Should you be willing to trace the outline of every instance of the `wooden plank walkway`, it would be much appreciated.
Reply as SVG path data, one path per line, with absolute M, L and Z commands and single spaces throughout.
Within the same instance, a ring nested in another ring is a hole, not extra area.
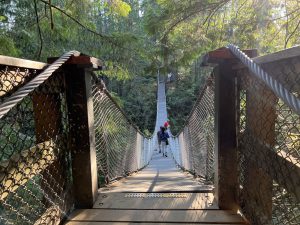
M 108 187 L 100 189 L 100 193 L 125 192 L 191 192 L 213 192 L 213 186 L 205 185 L 196 182 L 193 178 L 193 176 L 186 172 L 182 172 L 179 168 L 176 167 L 174 160 L 169 157 L 164 157 L 163 158 L 161 154 L 155 153 L 150 163 L 146 168 L 132 176 L 126 178 L 114 183 Z M 168 155 L 171 156 L 170 152 Z
M 218 210 L 109 210 L 105 209 L 101 210 L 93 209 L 77 210 L 73 216 L 73 220 L 79 222 L 128 222 L 149 223 L 153 222 L 176 223 L 213 223 L 213 224 L 217 223 L 222 224 L 226 223 L 235 224 L 240 224 L 243 222 L 239 216 L 228 211 Z M 72 223 L 66 223 L 69 224 L 74 224 Z
M 147 168 L 129 177 L 125 178 L 99 190 L 99 196 L 92 209 L 87 209 L 75 210 L 66 222 L 67 225 L 88 224 L 92 225 L 101 224 L 113 225 L 138 224 L 145 224 L 149 225 L 154 224 L 246 224 L 241 216 L 230 211 L 219 210 L 217 205 L 214 199 L 212 186 L 200 184 L 191 175 L 181 171 L 176 167 L 174 161 L 170 158 L 164 158 L 159 154 L 156 153 Z

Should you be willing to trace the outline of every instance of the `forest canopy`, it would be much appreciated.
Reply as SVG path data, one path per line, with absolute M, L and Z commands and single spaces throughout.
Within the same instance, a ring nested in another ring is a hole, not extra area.
M 201 57 L 205 52 L 233 43 L 244 49 L 257 49 L 260 55 L 287 48 L 299 44 L 300 40 L 300 0 L 294 0 L 120 0 L 0 0 L 0 54 L 42 61 L 46 61 L 47 57 L 58 56 L 67 51 L 75 49 L 84 53 L 101 59 L 105 62 L 106 68 L 103 72 L 107 85 L 114 97 L 129 116 L 144 132 L 149 133 L 153 131 L 156 109 L 155 97 L 156 85 L 156 77 L 159 70 L 161 74 L 172 74 L 175 78 L 174 82 L 168 86 L 169 111 L 178 113 L 175 115 L 171 114 L 171 123 L 175 132 L 179 130 L 189 112 L 210 69 L 200 67 Z M 181 105 L 180 112 L 176 110 Z

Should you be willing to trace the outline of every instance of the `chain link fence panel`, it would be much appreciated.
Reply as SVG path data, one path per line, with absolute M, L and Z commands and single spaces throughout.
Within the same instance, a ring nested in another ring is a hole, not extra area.
M 63 74 L 59 73 L 54 73 L 42 84 L 31 92 L 8 111 L 0 120 L 0 203 L 0 224 L 57 224 L 62 220 L 73 207 L 70 152 L 68 150 L 66 138 L 68 127 L 68 123 L 66 105 L 66 98 L 64 92 Z M 20 86 L 24 86 L 31 79 L 36 76 L 37 71 L 33 70 L 14 67 L 1 66 L 0 74 L 1 84 L 0 90 L 1 96 L 1 104 L 5 101 L 15 101 L 10 98 L 11 93 L 16 92 Z
M 126 176 L 133 172 L 138 170 L 147 165 L 151 158 L 153 149 L 152 143 L 154 143 L 154 140 L 146 138 L 129 120 L 124 113 L 103 86 L 99 85 L 96 79 L 92 89 L 93 94 L 94 112 L 96 145 L 98 173 L 100 184 L 103 185 L 117 178 Z
M 177 136 L 172 138 L 171 147 L 173 156 L 177 163 L 184 169 L 189 171 L 196 176 L 203 180 L 204 183 L 209 184 L 214 184 L 215 169 L 214 168 L 215 159 L 214 146 L 214 137 L 215 133 L 214 124 L 214 84 L 212 78 L 208 78 L 207 83 L 200 94 L 191 112 L 183 129 Z
M 238 72 L 239 85 L 238 142 L 239 170 L 239 202 L 243 213 L 252 224 L 290 224 L 288 225 L 300 224 L 300 190 L 299 186 L 300 166 L 300 121 L 299 115 L 274 94 L 275 93 L 260 80 L 244 69 Z M 263 65 L 264 69 L 272 75 L 272 78 L 278 81 L 292 94 L 299 97 L 300 85 L 300 60 L 295 58 L 290 60 L 283 60 L 279 62 Z

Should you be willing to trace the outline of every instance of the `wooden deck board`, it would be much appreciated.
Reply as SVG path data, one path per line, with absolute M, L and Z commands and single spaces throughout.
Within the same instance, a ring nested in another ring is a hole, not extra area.
M 99 222 L 135 222 L 139 223 L 144 222 L 186 223 L 230 223 L 234 224 L 239 223 L 244 223 L 243 219 L 239 215 L 235 214 L 230 211 L 220 210 L 122 210 L 100 209 L 83 209 L 81 210 L 77 210 L 70 216 L 69 221 L 80 222 L 88 222 L 92 221 Z
M 213 187 L 208 185 L 204 185 L 194 179 L 191 175 L 181 171 L 177 168 L 171 158 L 164 158 L 160 155 L 156 154 L 148 167 L 141 171 L 131 176 L 116 182 L 104 188 L 99 189 L 99 196 L 92 209 L 87 209 L 75 210 L 69 217 L 66 222 L 67 225 L 79 225 L 77 224 L 88 225 L 105 224 L 110 225 L 143 224 L 147 225 L 164 224 L 246 224 L 241 216 L 230 211 L 219 210 L 212 193 Z
M 106 187 L 99 190 L 100 193 L 125 192 L 187 192 L 213 192 L 213 185 L 205 185 L 198 182 L 193 178 L 193 176 L 186 172 L 184 172 L 177 168 L 174 162 L 170 157 L 164 158 L 159 154 L 155 154 L 153 158 L 148 167 L 137 173 L 133 175 L 116 182 Z

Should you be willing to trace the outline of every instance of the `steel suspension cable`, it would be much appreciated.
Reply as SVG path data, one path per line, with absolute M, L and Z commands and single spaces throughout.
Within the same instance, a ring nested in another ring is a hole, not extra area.
M 72 56 L 78 56 L 81 54 L 77 51 L 69 51 L 63 55 L 52 64 L 36 77 L 9 97 L 0 105 L 0 118 L 1 118 L 18 103 L 25 97 L 29 94 L 36 88 L 45 81 L 58 69 Z
M 233 54 L 239 59 L 240 59 L 243 64 L 246 65 L 255 76 L 264 81 L 267 86 L 271 88 L 274 93 L 280 98 L 292 109 L 299 114 L 300 114 L 300 100 L 286 89 L 283 85 L 273 78 L 257 64 L 236 46 L 232 44 L 229 44 L 228 47 Z

